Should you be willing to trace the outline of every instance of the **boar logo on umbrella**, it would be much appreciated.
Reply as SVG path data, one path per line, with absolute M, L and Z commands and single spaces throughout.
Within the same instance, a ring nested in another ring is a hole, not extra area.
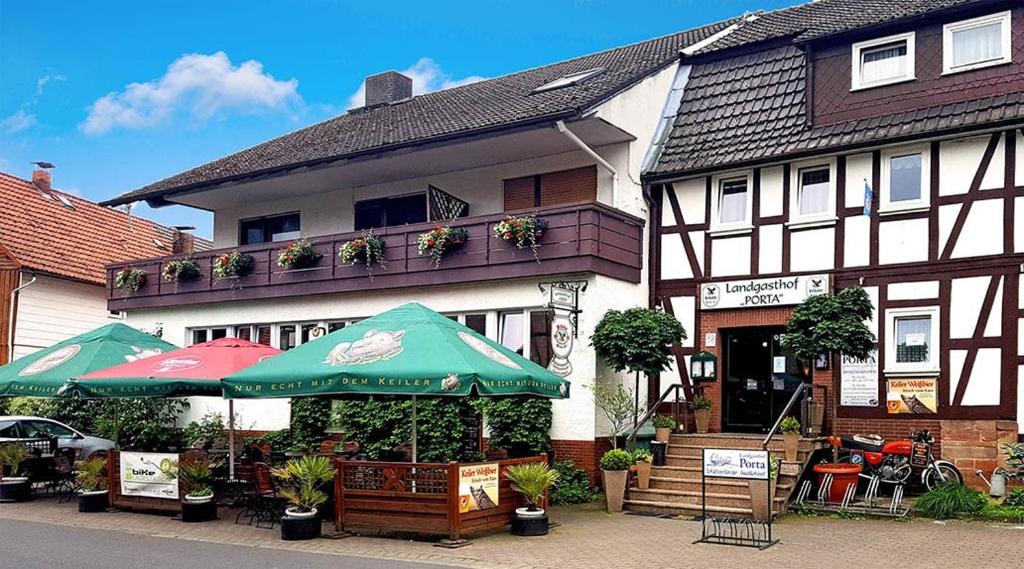
M 359 365 L 391 359 L 403 351 L 402 340 L 406 330 L 390 332 L 382 332 L 374 330 L 368 330 L 362 339 L 352 342 L 343 342 L 334 347 L 323 362 L 332 366 L 341 365 Z

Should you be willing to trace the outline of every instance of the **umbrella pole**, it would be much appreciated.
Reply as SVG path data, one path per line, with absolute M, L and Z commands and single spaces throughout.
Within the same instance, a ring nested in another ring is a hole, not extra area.
M 229 415 L 228 425 L 229 431 L 228 435 L 229 449 L 228 457 L 229 463 L 229 480 L 235 480 L 235 442 L 234 403 L 233 399 L 229 399 L 228 411 Z
M 417 397 L 413 394 L 412 399 L 412 462 L 415 463 L 418 461 L 417 450 Z

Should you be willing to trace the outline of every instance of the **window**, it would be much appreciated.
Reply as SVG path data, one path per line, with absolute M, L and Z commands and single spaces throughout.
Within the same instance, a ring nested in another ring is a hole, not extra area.
M 295 347 L 297 345 L 296 338 L 296 327 L 293 325 L 283 325 L 279 327 L 279 341 L 278 348 L 285 351 Z
M 851 90 L 870 88 L 915 79 L 914 68 L 915 56 L 914 44 L 915 36 L 913 32 L 853 44 L 852 52 L 852 69 Z
M 412 195 L 366 200 L 355 202 L 355 230 L 361 230 L 426 222 L 427 216 L 426 193 Z
M 833 173 L 834 161 L 825 163 L 794 165 L 791 181 L 790 204 L 788 223 L 795 224 L 810 222 L 818 223 L 835 220 L 835 191 Z
M 346 326 L 346 322 L 340 321 L 342 322 L 332 322 L 328 323 L 327 327 L 328 329 L 328 333 L 332 333 L 338 330 L 342 329 Z
M 227 328 L 213 328 L 211 331 L 211 340 L 221 339 L 227 337 L 228 333 Z
M 193 345 L 203 343 L 208 340 L 208 333 L 207 329 L 197 329 L 192 331 L 192 339 L 191 344 Z
M 892 309 L 886 311 L 886 373 L 924 373 L 933 374 L 938 372 L 939 351 L 938 340 L 939 309 L 935 307 Z
M 504 312 L 500 314 L 499 343 L 511 350 L 521 355 L 524 353 L 524 315 L 522 311 L 516 311 L 514 312 Z
M 464 325 L 481 335 L 486 336 L 486 314 L 466 314 L 464 317 Z
M 244 245 L 291 240 L 300 238 L 300 216 L 298 212 L 274 216 L 244 220 L 240 222 L 240 231 L 239 244 Z
M 881 207 L 883 211 L 901 210 L 925 207 L 929 205 L 930 197 L 925 180 L 929 180 L 928 171 L 928 159 L 927 152 L 923 150 L 919 151 L 904 149 L 891 150 L 882 154 L 882 178 Z
M 720 180 L 717 201 L 717 221 L 719 225 L 741 224 L 749 221 L 749 202 L 747 188 L 747 178 Z
M 943 29 L 943 73 L 949 74 L 1011 62 L 1011 33 L 1010 24 L 1011 12 L 1004 12 L 945 25 Z
M 545 310 L 533 311 L 529 313 L 530 319 L 530 360 L 546 368 L 550 362 L 552 357 L 551 344 L 551 335 L 549 321 L 549 313 Z
M 47 421 L 28 421 L 23 424 L 23 430 L 32 433 L 31 438 L 51 437 L 69 439 L 74 437 L 75 433 L 71 430 L 61 425 Z
M 597 166 L 585 167 L 503 180 L 503 205 L 505 211 L 510 211 L 547 206 L 597 201 Z
M 605 68 L 600 67 L 566 75 L 544 84 L 534 89 L 531 93 L 539 93 L 566 87 L 574 85 L 599 74 L 603 72 Z
M 247 325 L 245 326 L 237 326 L 236 328 L 235 337 L 242 340 L 251 341 L 252 337 L 252 327 Z
M 2 420 L 0 423 L 0 438 L 19 438 L 19 431 L 17 422 L 13 420 Z

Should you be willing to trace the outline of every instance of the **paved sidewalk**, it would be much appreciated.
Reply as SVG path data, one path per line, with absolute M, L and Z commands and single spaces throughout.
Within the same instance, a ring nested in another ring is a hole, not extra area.
M 221 521 L 187 525 L 166 516 L 123 512 L 79 514 L 75 504 L 57 504 L 51 500 L 16 504 L 0 504 L 0 518 L 22 520 L 204 542 L 234 544 L 272 549 L 336 554 L 486 569 L 552 568 L 565 569 L 601 567 L 651 569 L 771 566 L 793 569 L 852 564 L 862 568 L 921 567 L 993 568 L 1017 563 L 1015 544 L 1024 538 L 1024 526 L 985 523 L 871 520 L 837 520 L 826 518 L 788 518 L 775 526 L 781 543 L 765 551 L 716 545 L 692 544 L 701 531 L 698 523 L 676 520 L 604 513 L 596 505 L 552 510 L 552 520 L 563 524 L 543 538 L 517 538 L 503 532 L 480 537 L 467 547 L 451 550 L 437 548 L 426 542 L 362 536 L 338 540 L 320 539 L 307 542 L 283 542 L 278 531 L 233 524 L 223 509 Z

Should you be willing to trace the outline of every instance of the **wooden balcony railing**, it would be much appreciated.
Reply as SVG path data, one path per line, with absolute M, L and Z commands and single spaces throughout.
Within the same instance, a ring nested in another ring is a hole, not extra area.
M 243 277 L 218 279 L 212 275 L 213 261 L 220 255 L 235 248 L 206 251 L 190 256 L 202 267 L 199 280 L 183 283 L 165 282 L 159 274 L 165 262 L 185 257 L 180 255 L 107 265 L 107 298 L 110 311 L 216 302 L 360 291 L 371 288 L 376 290 L 499 280 L 578 273 L 594 273 L 634 283 L 639 283 L 642 264 L 642 242 L 643 220 L 602 204 L 589 203 L 536 209 L 537 216 L 548 222 L 536 260 L 531 249 L 518 249 L 493 235 L 493 226 L 505 217 L 504 213 L 456 219 L 449 224 L 468 229 L 468 241 L 458 249 L 445 255 L 440 268 L 435 268 L 430 257 L 417 254 L 417 237 L 434 226 L 429 223 L 386 228 L 374 231 L 385 240 L 386 267 L 373 267 L 373 281 L 364 265 L 349 266 L 336 256 L 342 244 L 364 234 L 356 232 L 310 238 L 324 256 L 315 267 L 287 271 L 276 263 L 278 253 L 288 243 L 267 243 L 236 248 L 255 257 L 255 270 Z M 113 286 L 114 276 L 126 265 L 146 271 L 146 281 L 138 292 L 125 292 Z

